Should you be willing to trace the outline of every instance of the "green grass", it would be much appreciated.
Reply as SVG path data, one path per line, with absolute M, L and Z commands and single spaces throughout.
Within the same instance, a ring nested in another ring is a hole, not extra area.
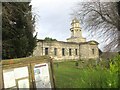
M 89 66 L 87 67 L 81 68 L 77 68 L 77 66 L 75 66 L 76 62 L 74 61 L 66 61 L 64 62 L 54 63 L 54 69 L 56 81 L 56 87 L 59 88 L 115 88 L 117 87 L 118 77 L 117 79 L 117 74 L 110 74 L 110 71 L 109 70 L 104 68 L 105 69 L 98 67 L 94 68 Z

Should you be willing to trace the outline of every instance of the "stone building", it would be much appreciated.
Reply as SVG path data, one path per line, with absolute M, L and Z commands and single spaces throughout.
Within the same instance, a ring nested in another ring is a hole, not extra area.
M 98 43 L 94 41 L 92 41 L 86 42 L 86 39 L 82 37 L 82 33 L 79 22 L 75 17 L 72 21 L 71 25 L 72 27 L 70 29 L 71 33 L 71 37 L 67 39 L 67 42 L 61 41 L 52 41 L 40 40 L 40 38 L 37 42 L 37 46 L 34 51 L 33 54 L 33 56 L 37 56 L 48 55 L 52 57 L 53 58 L 55 59 L 53 60 L 65 60 L 72 59 L 76 60 L 81 59 L 95 59 L 99 57 L 98 47 Z

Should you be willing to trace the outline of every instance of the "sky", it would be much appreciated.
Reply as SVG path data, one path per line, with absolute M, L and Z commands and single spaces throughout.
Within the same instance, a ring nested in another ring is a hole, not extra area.
M 49 37 L 55 39 L 57 39 L 59 41 L 67 41 L 65 40 L 71 36 L 70 28 L 71 26 L 71 22 L 74 17 L 70 14 L 72 14 L 74 9 L 75 9 L 76 5 L 79 1 L 84 1 L 82 0 L 32 0 L 31 3 L 32 7 L 32 11 L 35 16 L 36 14 L 36 21 L 35 26 L 36 24 L 35 30 L 36 32 L 34 33 L 38 32 L 37 38 L 40 39 L 44 39 L 45 37 Z M 98 37 L 100 37 L 102 33 L 101 32 L 91 33 L 94 35 L 90 35 L 93 37 L 89 37 L 90 33 L 85 31 L 85 30 L 82 29 L 82 36 L 88 41 L 90 40 L 94 40 L 98 42 L 99 44 L 98 48 L 99 47 L 102 50 L 104 46 L 108 44 L 110 40 L 105 41 L 105 37 L 101 38 Z M 92 0 L 94 1 L 96 0 Z M 82 26 L 80 27 L 82 28 Z M 104 42 L 106 43 L 103 43 Z
M 79 0 L 63 0 L 65 1 L 61 0 L 32 0 L 31 5 L 32 3 L 33 13 L 37 15 L 36 18 L 37 18 L 36 23 L 36 32 L 38 32 L 38 34 L 37 38 L 40 39 L 44 39 L 46 37 L 51 37 L 61 41 L 66 41 L 66 39 L 70 37 L 71 34 L 70 29 L 71 25 L 69 24 L 71 24 L 71 20 L 73 19 L 72 15 L 69 15 L 73 12 L 72 9 L 76 4 Z

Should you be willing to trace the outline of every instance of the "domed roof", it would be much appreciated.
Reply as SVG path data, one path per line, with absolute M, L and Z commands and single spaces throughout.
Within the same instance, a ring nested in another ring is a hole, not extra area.
M 93 45 L 98 45 L 99 43 L 97 41 L 93 40 L 87 42 Z
M 79 23 L 78 19 L 75 17 L 72 21 L 72 23 Z

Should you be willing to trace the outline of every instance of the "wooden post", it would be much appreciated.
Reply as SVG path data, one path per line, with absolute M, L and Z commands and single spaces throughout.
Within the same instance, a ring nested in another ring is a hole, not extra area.
M 29 73 L 30 77 L 30 82 L 31 88 L 29 89 L 33 90 L 36 90 L 34 78 L 33 66 L 32 68 L 31 61 L 29 64 L 29 71 L 30 75 Z
M 53 61 L 51 57 L 50 59 L 50 63 L 52 76 L 53 80 L 54 90 L 56 90 L 55 80 L 54 71 Z
M 81 57 L 80 50 L 80 42 L 79 44 L 79 61 Z
M 3 81 L 3 77 L 2 66 L 2 61 L 0 61 L 0 90 L 4 89 L 3 88 L 3 83 L 4 85 Z

